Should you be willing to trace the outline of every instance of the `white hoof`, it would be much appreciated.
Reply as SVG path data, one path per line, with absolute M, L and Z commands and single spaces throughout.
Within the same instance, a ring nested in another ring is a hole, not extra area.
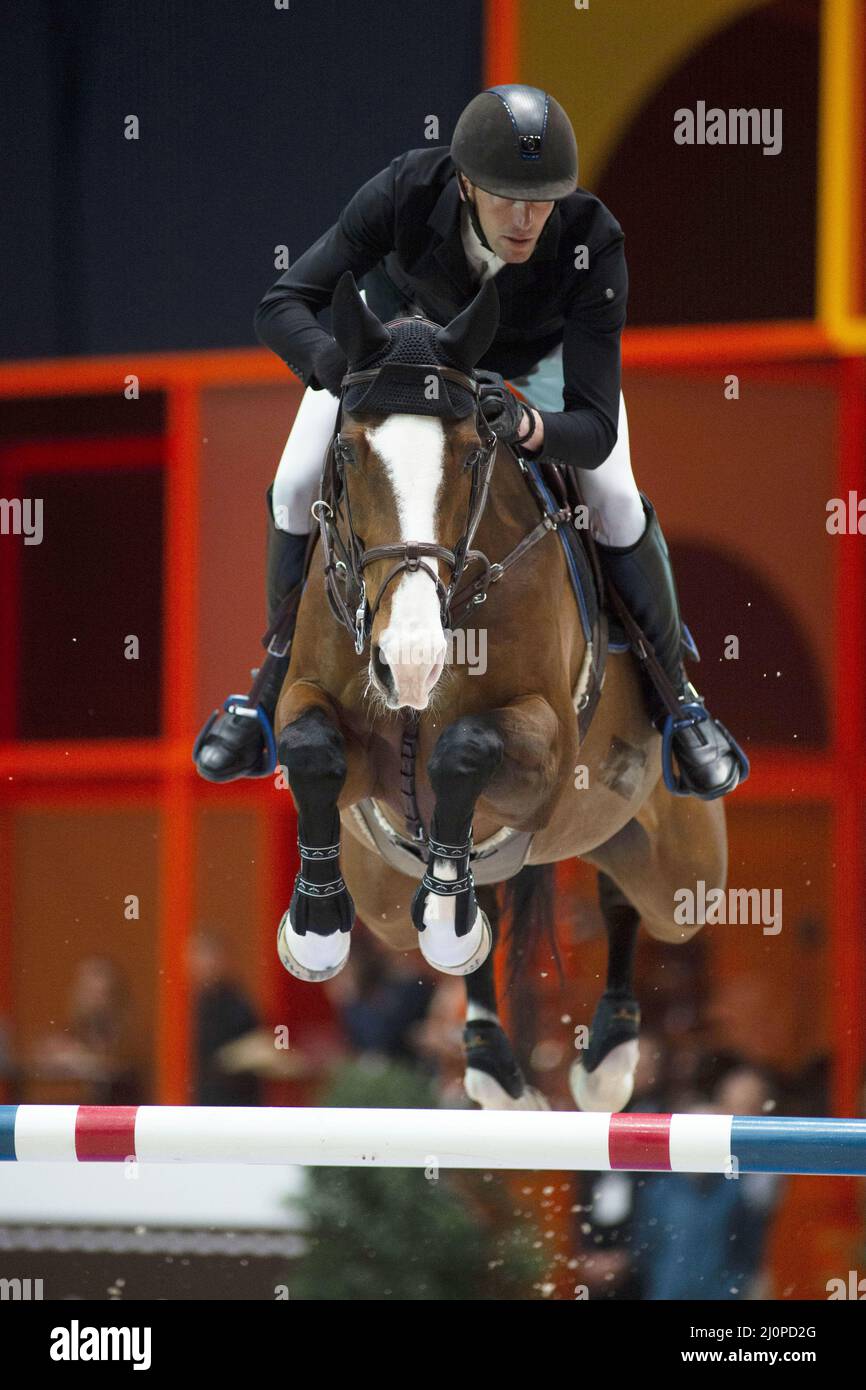
M 348 958 L 351 944 L 351 933 L 337 931 L 325 936 L 310 932 L 302 935 L 295 932 L 287 909 L 282 918 L 278 929 L 277 946 L 280 960 L 289 973 L 303 981 L 318 983 L 332 978 L 342 970 Z
M 521 1096 L 515 1099 L 488 1073 L 479 1069 L 467 1068 L 464 1077 L 464 1087 L 469 1098 L 486 1110 L 550 1110 L 549 1103 L 539 1090 L 526 1085 Z
M 487 958 L 492 947 L 492 933 L 486 914 L 479 908 L 472 928 L 469 933 L 461 937 L 456 935 L 452 924 L 446 920 L 430 923 L 419 934 L 419 947 L 426 960 L 434 969 L 450 975 L 463 976 L 471 973 L 480 967 Z
M 632 1098 L 634 1086 L 634 1078 L 639 1056 L 639 1045 L 637 1040 L 630 1040 L 616 1046 L 592 1073 L 586 1072 L 579 1058 L 571 1066 L 569 1077 L 570 1088 L 577 1107 L 583 1111 L 608 1113 L 622 1111 Z

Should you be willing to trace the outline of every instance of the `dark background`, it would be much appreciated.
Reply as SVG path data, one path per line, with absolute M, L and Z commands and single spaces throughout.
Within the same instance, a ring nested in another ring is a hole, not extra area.
M 346 0 L 291 0 L 289 10 L 275 10 L 272 0 L 208 0 L 202 5 L 166 0 L 2 0 L 3 211 L 0 358 L 23 358 L 254 344 L 252 320 L 259 298 L 281 272 L 274 269 L 274 246 L 285 243 L 293 260 L 331 224 L 357 187 L 404 149 L 425 144 L 425 116 L 438 115 L 445 142 L 462 107 L 481 85 L 481 0 L 403 0 L 385 5 Z M 141 121 L 138 141 L 124 139 L 124 119 L 132 113 Z
M 272 0 L 131 0 L 0 0 L 3 40 L 0 56 L 3 163 L 0 360 L 252 345 L 254 308 L 277 275 L 274 247 L 285 244 L 293 261 L 332 223 L 355 190 L 399 152 L 428 143 L 424 120 L 434 114 L 447 144 L 459 111 L 484 84 L 483 0 L 378 0 L 290 0 L 290 10 L 276 10 Z M 811 318 L 814 290 L 819 0 L 783 0 L 747 12 L 696 47 L 637 109 L 592 187 L 623 224 L 630 265 L 630 325 Z M 699 98 L 718 106 L 784 107 L 784 150 L 770 159 L 756 149 L 673 146 L 670 114 Z M 568 82 L 551 84 L 574 118 L 580 146 L 585 53 L 577 39 L 568 56 Z M 123 137 L 128 115 L 139 117 L 139 140 Z M 616 103 L 616 68 L 611 68 L 611 103 Z M 523 73 L 521 79 L 544 83 L 544 74 Z

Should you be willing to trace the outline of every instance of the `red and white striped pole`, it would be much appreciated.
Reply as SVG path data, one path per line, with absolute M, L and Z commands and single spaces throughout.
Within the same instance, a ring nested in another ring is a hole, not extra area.
M 0 1160 L 26 1162 L 234 1163 L 525 1170 L 608 1170 L 711 1173 L 769 1172 L 783 1174 L 866 1175 L 866 1120 L 685 1114 L 672 1115 L 396 1109 L 41 1106 L 0 1106 Z

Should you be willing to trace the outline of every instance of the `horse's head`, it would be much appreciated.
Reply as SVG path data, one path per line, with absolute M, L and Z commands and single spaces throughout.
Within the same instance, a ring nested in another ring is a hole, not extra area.
M 491 343 L 498 323 L 498 297 L 493 283 L 488 281 L 470 305 L 445 328 L 420 317 L 398 319 L 384 325 L 367 307 L 349 273 L 337 284 L 332 307 L 333 333 L 348 358 L 350 373 L 372 373 L 368 378 L 345 383 L 336 449 L 343 482 L 345 519 L 358 539 L 359 568 L 365 585 L 370 648 L 370 682 L 390 708 L 425 709 L 445 666 L 447 647 L 444 624 L 446 591 L 458 572 L 483 500 L 482 485 L 493 445 L 473 392 L 472 371 Z

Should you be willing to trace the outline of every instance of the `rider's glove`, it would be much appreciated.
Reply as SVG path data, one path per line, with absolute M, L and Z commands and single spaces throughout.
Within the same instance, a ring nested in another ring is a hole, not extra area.
M 482 379 L 480 399 L 481 410 L 492 431 L 500 441 L 511 444 L 530 437 L 534 428 L 534 423 L 526 408 L 505 385 L 503 378 L 492 372 L 477 372 L 476 376 Z

